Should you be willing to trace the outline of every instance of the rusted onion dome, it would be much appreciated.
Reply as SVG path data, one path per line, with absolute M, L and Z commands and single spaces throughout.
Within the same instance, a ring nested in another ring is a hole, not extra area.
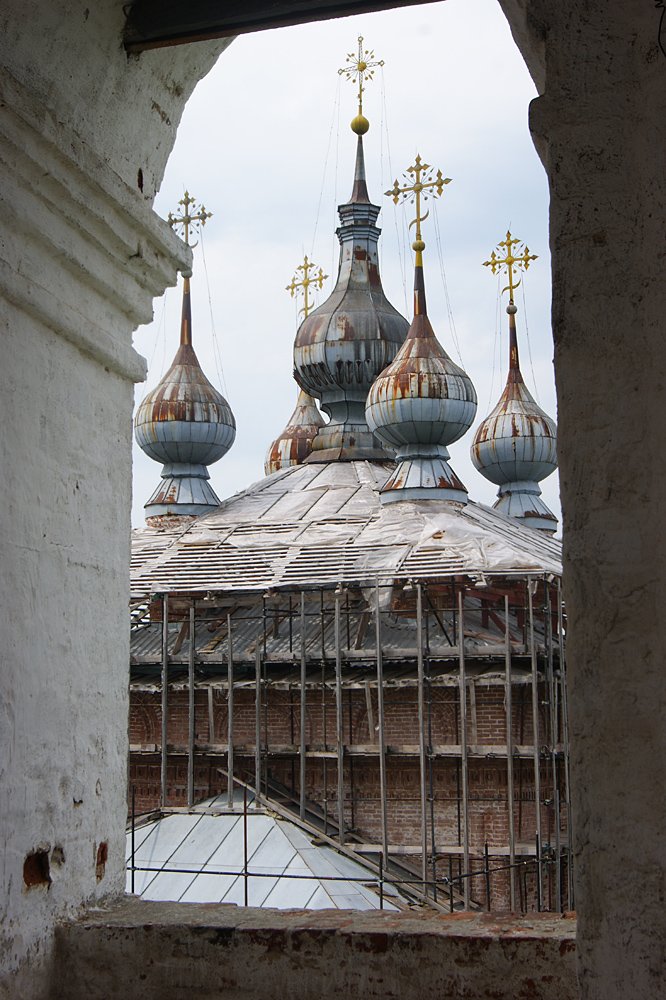
M 228 403 L 204 375 L 191 343 L 191 315 L 189 278 L 184 279 L 181 342 L 171 367 L 156 388 L 147 395 L 137 410 L 134 426 L 136 440 L 144 452 L 156 461 L 164 463 L 161 482 L 145 506 L 147 517 L 169 514 L 198 515 L 219 506 L 219 500 L 209 483 L 208 466 L 226 454 L 235 439 L 236 427 L 233 414 Z
M 282 433 L 273 441 L 268 450 L 264 466 L 265 474 L 269 475 L 282 469 L 302 464 L 311 452 L 313 440 L 320 428 L 324 426 L 324 421 L 312 396 L 301 389 L 298 395 L 297 404 Z
M 551 532 L 557 529 L 557 519 L 542 500 L 538 483 L 557 469 L 556 436 L 556 424 L 537 404 L 524 383 L 519 364 L 515 318 L 516 306 L 509 302 L 510 362 L 507 383 L 498 403 L 476 431 L 471 448 L 471 457 L 475 466 L 486 479 L 500 487 L 495 509 L 532 527 Z
M 408 323 L 387 300 L 380 279 L 377 247 L 380 230 L 375 225 L 380 209 L 370 203 L 366 185 L 362 139 L 359 134 L 353 191 L 350 202 L 338 208 L 341 224 L 337 231 L 340 247 L 339 271 L 335 289 L 327 300 L 305 318 L 297 333 L 294 348 L 294 376 L 301 387 L 320 401 L 321 408 L 331 420 L 318 431 L 308 462 L 367 460 L 387 461 L 392 458 L 368 428 L 365 416 L 365 403 L 369 389 L 375 378 L 392 360 L 405 338 Z
M 468 375 L 451 360 L 438 341 L 427 316 L 423 270 L 418 261 L 415 269 L 414 318 L 405 342 L 394 360 L 375 381 L 369 393 L 366 414 L 369 426 L 387 444 L 397 450 L 397 467 L 381 491 L 381 501 L 389 502 L 407 499 L 446 499 L 467 503 L 467 490 L 448 464 L 449 455 L 447 446 L 459 439 L 471 426 L 476 412 L 477 400 L 475 389 Z

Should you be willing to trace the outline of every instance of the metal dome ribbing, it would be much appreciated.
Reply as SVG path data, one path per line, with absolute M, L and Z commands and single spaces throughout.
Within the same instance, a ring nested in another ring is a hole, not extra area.
M 375 225 L 380 208 L 370 203 L 366 184 L 362 137 L 359 133 L 353 189 L 350 201 L 338 209 L 341 223 L 336 233 L 340 242 L 340 260 L 336 286 L 329 298 L 305 318 L 297 333 L 294 348 L 294 377 L 304 390 L 318 399 L 330 422 L 321 428 L 314 440 L 309 462 L 368 460 L 386 461 L 392 457 L 370 431 L 365 419 L 365 403 L 369 389 L 377 375 L 392 361 L 405 338 L 409 324 L 386 299 L 380 279 L 377 247 L 380 230 Z
M 529 526 L 552 532 L 556 530 L 558 520 L 542 500 L 538 483 L 557 469 L 556 424 L 537 404 L 524 383 L 519 363 L 516 326 L 516 306 L 510 301 L 508 306 L 510 361 L 506 386 L 496 406 L 477 429 L 471 448 L 471 457 L 475 466 L 485 478 L 500 487 L 495 508 L 510 516 L 521 520 Z
M 266 476 L 295 465 L 302 465 L 311 452 L 313 440 L 324 423 L 313 397 L 301 389 L 298 395 L 296 406 L 281 434 L 272 442 L 267 452 L 264 468 Z
M 396 450 L 397 467 L 382 489 L 381 498 L 385 502 L 407 499 L 449 499 L 467 503 L 467 490 L 448 464 L 449 455 L 447 446 L 459 439 L 471 426 L 476 412 L 477 402 L 476 392 L 468 375 L 453 362 L 438 341 L 427 315 L 423 268 L 418 262 L 415 270 L 414 317 L 405 342 L 394 360 L 375 381 L 369 393 L 366 412 L 369 425 L 381 439 Z
M 191 322 L 190 280 L 186 277 L 184 281 L 180 345 L 173 362 L 163 379 L 145 398 L 137 410 L 134 425 L 136 441 L 144 452 L 156 461 L 164 463 L 161 475 L 162 481 L 145 506 L 147 516 L 170 514 L 193 515 L 204 513 L 219 505 L 219 500 L 209 483 L 207 466 L 218 460 L 229 450 L 235 438 L 236 429 L 235 420 L 229 404 L 204 375 L 192 345 Z

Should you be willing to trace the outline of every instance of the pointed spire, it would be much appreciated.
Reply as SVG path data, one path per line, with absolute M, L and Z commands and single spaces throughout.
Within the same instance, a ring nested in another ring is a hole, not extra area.
M 183 281 L 183 292 L 181 318 L 180 346 L 192 346 L 192 329 L 191 304 L 190 277 L 186 274 Z
M 556 531 L 557 519 L 542 500 L 539 483 L 557 468 L 556 445 L 556 425 L 537 404 L 526 386 L 520 369 L 516 322 L 517 308 L 512 297 L 520 282 L 515 280 L 515 270 L 527 270 L 529 263 L 538 258 L 507 232 L 506 238 L 498 246 L 484 266 L 490 267 L 493 273 L 506 272 L 510 283 L 501 291 L 509 291 L 510 298 L 506 311 L 509 318 L 509 365 L 506 385 L 498 403 L 476 431 L 471 448 L 472 462 L 485 478 L 499 486 L 498 499 L 493 507 L 531 527 L 550 532 Z
M 228 403 L 204 375 L 193 347 L 190 278 L 184 276 L 180 336 L 180 344 L 170 368 L 158 385 L 147 395 L 138 408 L 134 423 L 135 437 L 142 450 L 157 462 L 163 463 L 161 482 L 145 506 L 148 520 L 166 515 L 195 516 L 219 506 L 219 500 L 209 483 L 208 465 L 220 459 L 230 449 L 235 437 L 235 421 Z M 210 214 L 201 205 L 198 212 L 190 211 L 197 206 L 187 192 L 179 204 L 184 206 L 183 216 L 176 218 L 169 213 L 171 226 L 182 226 L 187 237 L 195 224 L 204 225 Z
M 321 408 L 331 419 L 316 434 L 308 463 L 361 460 L 390 462 L 393 456 L 369 430 L 365 416 L 365 402 L 372 381 L 393 358 L 404 340 L 408 324 L 386 299 L 381 283 L 377 248 L 380 231 L 376 225 L 380 208 L 370 202 L 367 188 L 362 137 L 369 130 L 369 123 L 363 114 L 364 81 L 372 78 L 374 68 L 384 64 L 374 59 L 374 53 L 363 49 L 363 39 L 359 38 L 358 52 L 348 54 L 349 65 L 338 71 L 358 85 L 358 113 L 350 125 L 357 138 L 354 180 L 350 201 L 338 207 L 341 225 L 337 230 L 340 247 L 339 269 L 335 288 L 327 300 L 304 319 L 297 333 L 294 346 L 294 376 L 301 387 L 320 401 Z
M 367 188 L 362 134 L 358 134 L 356 160 L 353 187 L 351 196 L 349 200 L 351 204 L 370 204 L 370 200 Z
M 421 202 L 430 195 L 439 195 L 450 179 L 443 177 L 440 170 L 435 177 L 417 155 L 416 163 L 407 170 L 414 178 L 414 183 L 400 186 L 397 181 L 388 193 L 397 202 L 402 199 L 415 200 L 417 216 L 411 224 L 416 226 L 414 292 L 414 317 L 405 342 L 392 363 L 380 374 L 371 387 L 366 408 L 367 423 L 383 441 L 397 449 L 397 467 L 381 490 L 382 503 L 407 499 L 442 499 L 467 503 L 467 490 L 450 466 L 447 446 L 460 438 L 470 427 L 476 411 L 476 393 L 469 377 L 452 361 L 438 341 L 428 318 L 423 265 L 424 244 L 420 227 L 428 213 L 422 214 Z

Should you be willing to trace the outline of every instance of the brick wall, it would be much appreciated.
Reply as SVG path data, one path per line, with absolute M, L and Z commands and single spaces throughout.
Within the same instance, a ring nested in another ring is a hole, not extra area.
M 384 692 L 387 791 L 387 830 L 389 843 L 414 847 L 421 845 L 421 812 L 418 756 L 398 755 L 399 747 L 418 747 L 418 718 L 415 688 Z M 507 764 L 505 756 L 470 757 L 468 769 L 468 803 L 472 870 L 483 869 L 484 845 L 488 844 L 492 868 L 508 864 L 509 822 L 507 795 Z M 130 785 L 134 787 L 136 808 L 139 813 L 160 805 L 161 694 L 138 692 L 131 695 L 130 742 L 134 748 L 130 764 Z M 226 747 L 229 709 L 225 690 L 198 690 L 195 697 L 195 744 L 199 745 L 194 768 L 195 802 L 226 791 Z M 297 749 L 300 737 L 298 691 L 270 690 L 261 710 L 261 741 L 268 749 L 268 777 L 285 785 L 298 797 L 299 761 L 283 748 Z M 426 823 L 430 852 L 433 824 L 435 851 L 461 844 L 463 819 L 461 762 L 456 756 L 441 756 L 428 761 Z M 382 825 L 378 756 L 347 756 L 344 771 L 344 814 L 346 827 L 365 842 L 381 843 Z M 187 805 L 188 694 L 184 691 L 170 691 L 168 714 L 168 805 Z M 497 747 L 505 743 L 504 688 L 476 684 L 474 698 L 467 699 L 469 745 Z M 536 822 L 533 759 L 514 757 L 514 838 L 523 851 L 534 849 Z M 433 746 L 442 747 L 460 742 L 460 714 L 457 688 L 434 688 L 426 706 L 425 727 Z M 253 691 L 236 689 L 234 697 L 235 774 L 251 782 L 254 778 L 255 704 Z M 377 693 L 372 690 L 371 727 L 365 690 L 344 692 L 343 745 L 361 747 L 377 745 Z M 306 709 L 306 743 L 309 749 L 336 748 L 336 719 L 334 694 L 308 690 Z M 337 760 L 307 758 L 306 796 L 335 822 L 337 818 Z M 532 735 L 531 692 L 527 685 L 513 686 L 513 737 L 516 744 L 528 744 Z M 535 905 L 535 880 L 531 864 L 516 872 L 516 893 L 525 909 Z M 506 909 L 509 904 L 509 875 L 505 871 L 492 875 L 491 908 Z M 542 843 L 554 843 L 554 808 L 541 804 Z M 438 878 L 459 873 L 459 857 L 440 854 L 437 863 Z M 552 773 L 549 759 L 541 765 L 542 801 L 552 800 Z M 485 877 L 472 879 L 472 896 L 483 906 L 486 901 Z M 554 899 L 553 872 L 547 878 L 545 905 Z M 546 743 L 546 713 L 540 719 L 540 743 Z M 411 854 L 409 861 L 420 871 L 420 857 Z M 505 849 L 502 855 L 493 854 L 493 848 Z M 567 825 L 563 809 L 562 830 Z

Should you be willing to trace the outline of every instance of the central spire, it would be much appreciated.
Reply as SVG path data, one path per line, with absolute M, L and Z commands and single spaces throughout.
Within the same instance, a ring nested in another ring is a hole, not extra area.
M 351 122 L 351 129 L 357 137 L 355 168 L 350 200 L 338 208 L 341 226 L 336 230 L 341 249 L 336 287 L 327 300 L 305 318 L 297 333 L 294 348 L 294 377 L 304 390 L 319 400 L 330 421 L 318 431 L 307 463 L 354 460 L 391 461 L 393 456 L 370 431 L 365 418 L 365 403 L 370 386 L 376 377 L 395 356 L 406 335 L 408 323 L 386 299 L 380 279 L 377 248 L 380 231 L 376 224 L 380 208 L 370 202 L 366 181 L 363 139 L 370 125 L 362 110 L 365 84 L 383 62 L 375 60 L 373 52 L 363 49 L 363 38 L 358 39 L 358 52 L 348 54 L 348 65 L 338 71 L 357 84 L 358 113 Z

